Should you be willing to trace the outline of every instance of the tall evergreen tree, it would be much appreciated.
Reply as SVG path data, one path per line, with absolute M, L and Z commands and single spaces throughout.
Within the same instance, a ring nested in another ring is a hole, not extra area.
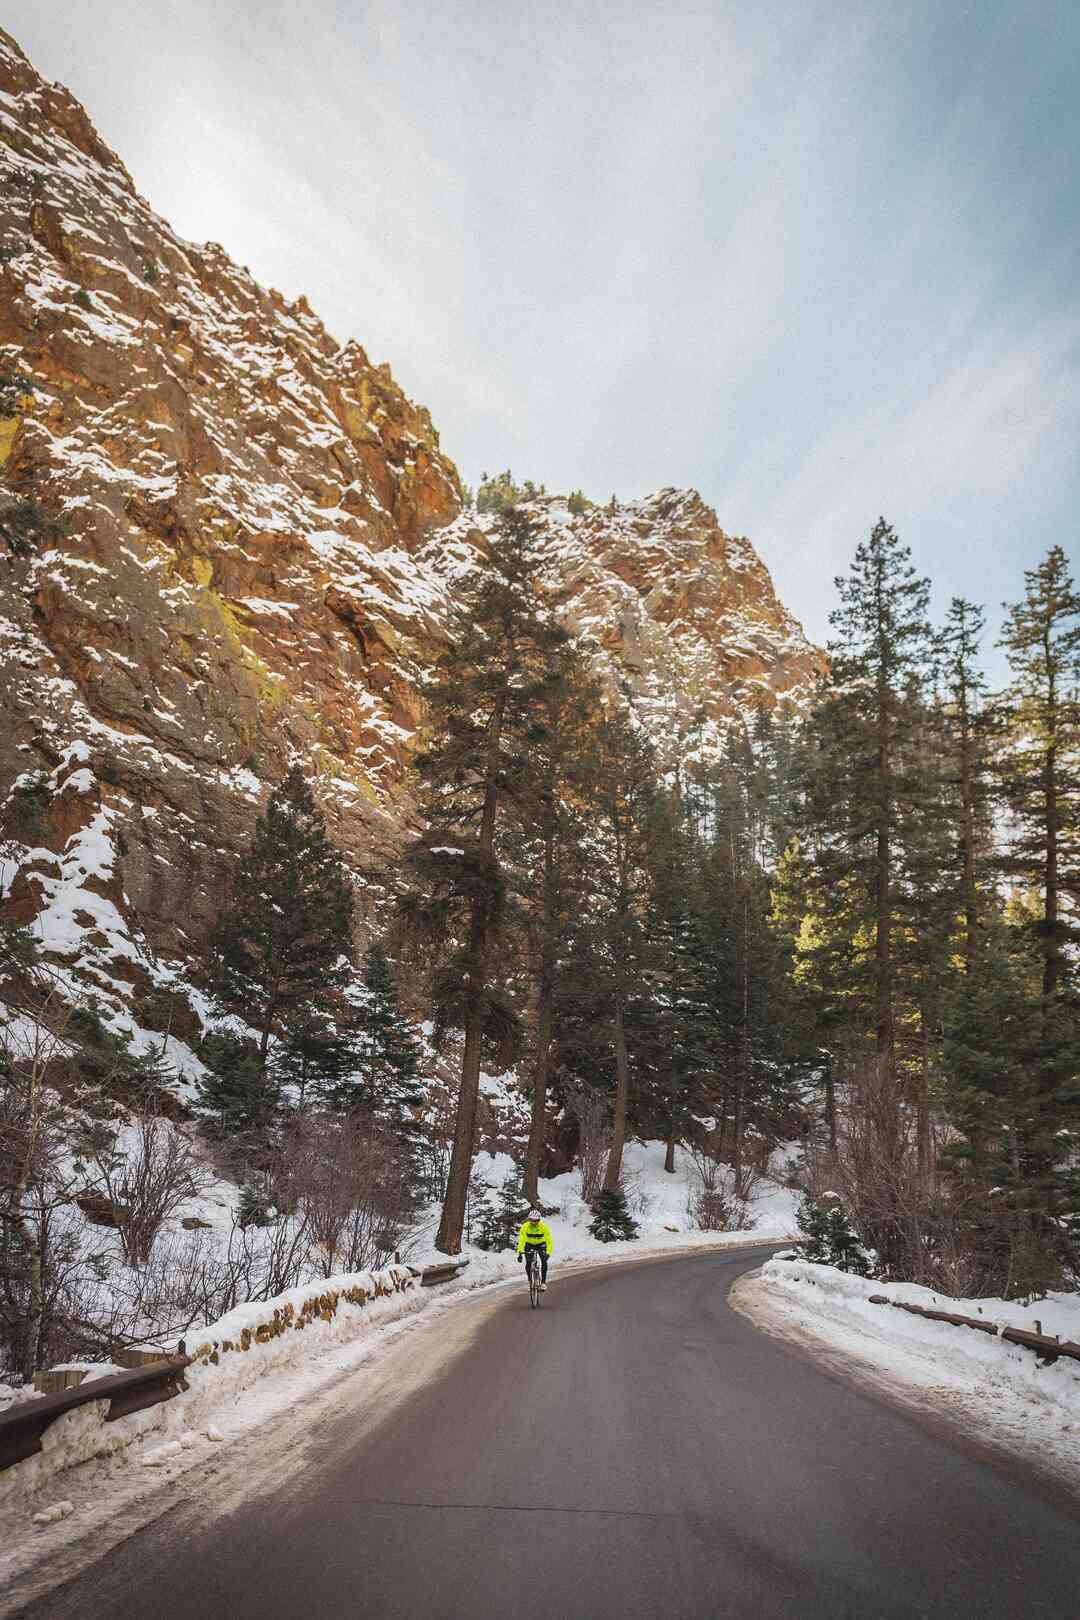
M 346 1083 L 354 1064 L 352 1044 L 341 1005 L 335 1000 L 334 1004 L 321 1005 L 311 1002 L 299 1005 L 288 1018 L 283 1037 L 274 1054 L 271 1066 L 275 1079 L 293 1092 L 296 1108 L 303 1110 L 311 1101 L 323 1101 Z
M 897 950 L 901 919 L 904 813 L 920 792 L 923 687 L 929 650 L 928 581 L 914 574 L 909 553 L 883 518 L 878 521 L 867 542 L 859 544 L 848 576 L 836 579 L 841 605 L 829 616 L 836 635 L 829 643 L 831 666 L 822 700 L 812 716 L 817 749 L 810 786 L 809 805 L 817 883 L 845 901 L 842 927 L 858 932 L 860 924 L 870 930 L 873 944 L 864 961 L 868 1008 L 878 1062 L 892 1067 L 895 1060 L 898 1003 Z
M 540 586 L 537 529 L 526 513 L 511 505 L 499 513 L 484 554 L 461 586 L 462 604 L 452 624 L 449 643 L 426 690 L 429 712 L 428 739 L 417 760 L 424 788 L 423 811 L 428 828 L 407 856 L 410 888 L 401 898 L 401 912 L 411 936 L 435 954 L 444 953 L 434 983 L 436 1026 L 463 1029 L 464 1041 L 455 1133 L 437 1246 L 450 1255 L 460 1252 L 473 1151 L 481 1060 L 486 1048 L 501 1067 L 514 1055 L 518 1039 L 517 1019 L 501 983 L 503 965 L 498 957 L 509 897 L 508 874 L 497 843 L 502 820 L 511 809 L 535 818 L 537 803 L 533 748 L 543 730 L 540 697 L 550 677 L 549 655 L 566 637 L 555 625 Z
M 348 1028 L 349 1069 L 325 1090 L 326 1100 L 339 1109 L 363 1109 L 398 1136 L 409 1140 L 414 1135 L 411 1109 L 422 1099 L 421 1073 L 422 1047 L 409 1021 L 401 1012 L 392 968 L 379 942 L 374 942 L 366 952 L 361 985 L 347 994 L 352 1013 Z
M 1075 917 L 1080 895 L 1080 597 L 1074 588 L 1064 550 L 1055 545 L 1037 569 L 1025 572 L 1025 600 L 1007 608 L 1008 616 L 1002 639 L 1012 670 L 1012 683 L 1006 695 L 1011 723 L 1003 763 L 1003 786 L 1015 829 L 1006 860 L 1006 870 L 1039 896 L 1038 938 L 1043 967 L 1043 1000 L 1049 1017 L 1051 1005 L 1073 975 L 1075 959 L 1067 950 L 1078 938 Z
M 824 1059 L 830 1077 L 841 1054 L 864 1100 L 874 1162 L 893 1167 L 872 1198 L 874 1230 L 863 1233 L 889 1266 L 902 1267 L 910 1222 L 894 1205 L 896 1167 L 905 1161 L 911 1100 L 924 1115 L 926 1067 L 919 1005 L 927 984 L 918 922 L 919 884 L 924 877 L 936 770 L 926 749 L 931 642 L 927 614 L 929 586 L 911 567 L 910 554 L 884 519 L 878 521 L 868 541 L 859 545 L 849 575 L 837 581 L 841 604 L 830 617 L 836 637 L 829 645 L 831 666 L 809 724 L 805 796 L 799 831 L 813 933 L 805 953 L 829 1037 Z
M 702 887 L 703 850 L 686 813 L 686 796 L 682 793 L 658 794 L 650 824 L 649 845 L 650 881 L 647 928 L 651 948 L 646 971 L 629 1006 L 628 1033 L 638 1079 L 635 1115 L 639 1126 L 665 1140 L 665 1171 L 675 1173 L 675 1145 L 689 1134 L 692 1118 L 708 1112 L 709 1084 L 716 1069 L 718 1037 L 711 995 L 710 965 L 704 939 L 707 928 L 703 921 L 709 904 Z
M 1077 915 L 1080 900 L 1080 604 L 1062 547 L 1054 546 L 1037 569 L 1025 572 L 1025 600 L 1010 607 L 1002 639 L 1012 671 L 1001 765 L 1003 790 L 1012 821 L 1003 862 L 1005 872 L 1020 884 L 1023 916 L 1040 964 L 1039 1039 L 1027 1054 L 1027 1073 L 1035 1095 L 1022 1126 L 1016 1133 L 1017 1154 L 1029 1202 L 1033 1244 L 1065 1264 L 1059 1236 L 1076 1215 L 1078 1186 L 1069 1161 L 1080 1109 L 1080 980 Z
M 719 1118 L 721 1146 L 738 1173 L 742 1167 L 748 1131 L 767 1140 L 789 1127 L 797 1113 L 798 1067 L 785 1036 L 790 949 L 774 924 L 770 880 L 761 862 L 775 841 L 762 766 L 750 738 L 735 736 L 725 758 L 701 773 L 699 789 L 708 799 L 702 871 L 704 905 L 698 931 L 708 971 L 706 984 L 716 1052 L 713 1111 Z
M 221 1030 L 208 1035 L 202 1046 L 201 1055 L 208 1071 L 198 1085 L 200 1109 L 212 1119 L 217 1132 L 223 1137 L 235 1136 L 269 1125 L 280 1100 L 280 1088 L 274 1075 L 261 1058 L 255 1042 Z
M 979 950 L 962 978 L 955 983 L 945 1016 L 944 1059 L 948 1081 L 947 1104 L 954 1137 L 942 1155 L 952 1190 L 952 1204 L 975 1291 L 1011 1298 L 1036 1294 L 1061 1282 L 1064 1240 L 1058 1166 L 1063 1156 L 1059 1114 L 1039 1075 L 1042 1040 L 1041 979 L 1042 967 L 1033 930 L 990 912 L 981 922 Z M 1080 1061 L 1074 1030 L 1073 1058 Z
M 265 1072 L 271 1036 L 301 1007 L 343 984 L 352 947 L 352 895 L 341 857 L 327 838 L 324 821 L 298 764 L 293 766 L 279 786 L 271 792 L 264 814 L 259 817 L 251 847 L 237 865 L 229 898 L 215 925 L 211 940 L 215 995 L 224 1011 L 241 1016 L 257 1032 L 260 1068 Z
M 993 712 L 986 700 L 985 682 L 978 663 L 985 618 L 981 607 L 961 598 L 953 598 L 939 643 L 944 720 L 946 775 L 944 805 L 952 831 L 951 883 L 957 908 L 963 919 L 963 959 L 970 972 L 978 950 L 980 924 L 992 885 L 992 762 Z
M 588 674 L 575 644 L 567 642 L 548 651 L 548 678 L 538 697 L 538 715 L 542 722 L 535 739 L 533 760 L 536 812 L 520 829 L 524 844 L 519 858 L 526 875 L 522 884 L 530 974 L 533 984 L 528 1061 L 531 1086 L 530 1130 L 523 1175 L 525 1197 L 535 1204 L 539 1197 L 538 1182 L 545 1135 L 554 1042 L 559 963 L 568 925 L 568 912 L 581 897 L 581 850 L 587 827 L 580 803 L 580 763 L 588 754 L 590 729 L 603 701 L 598 684 Z
M 649 877 L 649 842 L 657 783 L 655 759 L 649 742 L 631 719 L 612 712 L 598 724 L 588 759 L 583 762 L 582 787 L 592 817 L 590 881 L 578 927 L 579 940 L 586 945 L 587 975 L 575 993 L 591 1002 L 594 1016 L 602 1025 L 609 1041 L 614 1077 L 612 1140 L 604 1176 L 604 1191 L 613 1192 L 619 1187 L 631 1099 L 631 1072 L 627 1033 L 629 1003 L 651 956 L 647 928 Z

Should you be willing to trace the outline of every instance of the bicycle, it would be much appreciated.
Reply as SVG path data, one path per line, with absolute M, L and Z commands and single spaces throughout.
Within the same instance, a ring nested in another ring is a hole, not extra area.
M 525 1266 L 530 1294 L 530 1307 L 539 1310 L 542 1300 L 542 1288 L 541 1284 L 542 1270 L 539 1259 L 539 1255 L 535 1249 L 526 1248 L 525 1255 Z

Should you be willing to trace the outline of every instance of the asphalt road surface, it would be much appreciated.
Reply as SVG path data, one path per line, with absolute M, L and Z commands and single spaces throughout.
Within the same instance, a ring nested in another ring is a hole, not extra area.
M 1080 1614 L 1080 1522 L 1017 1466 L 995 1465 L 944 1427 L 892 1407 L 783 1341 L 765 1336 L 726 1303 L 727 1288 L 763 1254 L 745 1251 L 608 1269 L 560 1280 L 557 1266 L 542 1311 L 531 1312 L 524 1283 L 486 1316 L 468 1346 L 378 1425 L 345 1408 L 272 1489 L 202 1517 L 179 1510 L 138 1532 L 73 1581 L 22 1612 L 39 1620 L 301 1620 L 341 1616 L 356 1620 L 703 1620 L 727 1616 L 748 1620 L 897 1620 L 901 1617 L 1074 1617 Z

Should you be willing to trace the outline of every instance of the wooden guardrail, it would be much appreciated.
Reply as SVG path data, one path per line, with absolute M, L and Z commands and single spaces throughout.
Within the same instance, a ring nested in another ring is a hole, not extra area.
M 1080 1343 L 996 1323 L 898 1301 L 883 1295 L 870 1295 L 868 1303 L 883 1304 L 928 1319 L 973 1329 L 1031 1350 L 1037 1354 L 1044 1365 L 1051 1365 L 1061 1356 L 1080 1361 Z
M 103 1421 L 110 1422 L 144 1408 L 171 1399 L 187 1388 L 184 1371 L 193 1358 L 185 1354 L 166 1358 L 150 1365 L 90 1380 L 61 1393 L 21 1401 L 0 1416 L 0 1471 L 40 1452 L 42 1436 L 51 1423 L 68 1411 L 91 1402 L 108 1400 L 110 1405 Z

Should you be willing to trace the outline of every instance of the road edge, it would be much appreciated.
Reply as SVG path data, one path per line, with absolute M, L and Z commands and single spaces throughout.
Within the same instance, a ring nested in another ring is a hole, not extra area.
M 873 1353 L 873 1340 L 861 1339 L 856 1327 L 798 1313 L 791 1301 L 769 1291 L 759 1269 L 742 1273 L 728 1289 L 728 1304 L 761 1332 L 785 1342 L 845 1383 L 854 1383 L 876 1399 L 901 1412 L 948 1443 L 1032 1489 L 1071 1516 L 1080 1518 L 1080 1434 L 1066 1454 L 1047 1453 L 1045 1433 L 1032 1434 L 1026 1427 L 998 1419 L 988 1387 L 960 1380 L 937 1364 L 931 1352 L 907 1349 L 906 1369 L 890 1365 Z M 912 1377 L 911 1363 L 922 1362 L 926 1376 Z

